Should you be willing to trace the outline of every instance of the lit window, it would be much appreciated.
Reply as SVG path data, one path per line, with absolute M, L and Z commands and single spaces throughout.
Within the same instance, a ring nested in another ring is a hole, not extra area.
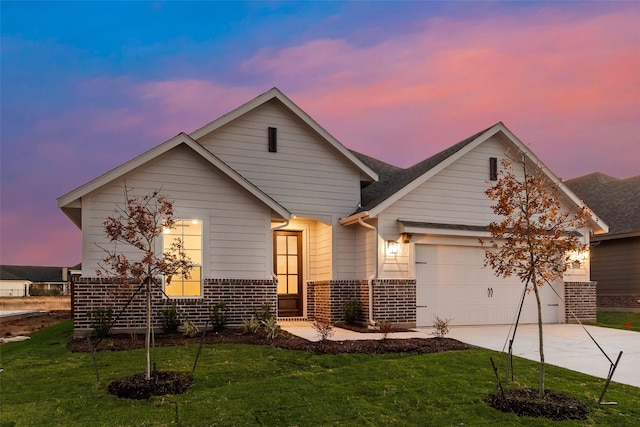
M 163 236 L 163 252 L 170 252 L 172 243 L 179 238 L 182 242 L 184 251 L 192 263 L 193 267 L 190 271 L 190 276 L 185 279 L 181 274 L 173 275 L 170 281 L 165 281 L 165 293 L 170 297 L 200 297 L 202 294 L 202 246 L 203 237 L 202 226 L 202 221 L 196 220 L 176 220 L 174 228 L 165 230 Z

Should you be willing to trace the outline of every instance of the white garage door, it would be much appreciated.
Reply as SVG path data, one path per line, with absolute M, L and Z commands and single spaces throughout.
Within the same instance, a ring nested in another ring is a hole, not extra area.
M 524 286 L 517 277 L 504 278 L 496 277 L 490 267 L 484 267 L 484 248 L 475 246 L 421 245 L 416 245 L 416 280 L 417 326 L 432 326 L 435 316 L 451 319 L 450 325 L 511 324 L 515 321 Z M 543 323 L 558 323 L 560 316 L 560 300 L 549 286 L 540 287 L 543 311 Z M 537 308 L 534 291 L 526 293 L 524 307 L 520 317 L 520 323 L 537 323 Z M 554 283 L 557 292 L 562 295 L 561 288 Z

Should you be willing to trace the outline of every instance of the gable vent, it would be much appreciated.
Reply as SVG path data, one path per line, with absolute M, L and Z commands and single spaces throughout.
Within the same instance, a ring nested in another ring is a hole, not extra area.
M 268 151 L 271 152 L 277 152 L 277 128 L 273 127 L 269 127 L 268 130 Z
M 496 181 L 497 179 L 498 168 L 497 163 L 497 158 L 495 157 L 490 157 L 489 168 L 489 179 L 492 181 Z

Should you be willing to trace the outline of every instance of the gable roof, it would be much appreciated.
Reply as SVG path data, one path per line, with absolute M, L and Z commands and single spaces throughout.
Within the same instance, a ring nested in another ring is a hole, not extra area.
M 5 280 L 24 280 L 36 283 L 46 283 L 65 282 L 69 279 L 63 279 L 63 267 L 35 266 L 11 265 L 0 265 L 0 279 Z
M 398 168 L 376 160 L 364 155 L 358 154 L 362 159 L 379 172 L 381 179 L 363 189 L 361 207 L 350 216 L 341 220 L 342 225 L 349 224 L 364 216 L 375 217 L 385 209 L 464 155 L 493 136 L 501 134 L 505 137 L 505 141 L 526 155 L 560 190 L 569 200 L 578 206 L 582 206 L 583 202 L 556 176 L 543 164 L 539 158 L 501 122 L 475 134 L 456 144 L 406 169 Z M 600 233 L 608 231 L 607 226 L 597 215 L 592 214 L 592 226 L 595 231 Z
M 596 172 L 565 181 L 565 184 L 610 226 L 609 233 L 599 237 L 604 239 L 640 236 L 640 175 L 624 179 L 620 179 Z
M 200 156 L 270 208 L 279 215 L 286 219 L 290 218 L 292 214 L 285 208 L 262 191 L 185 133 L 181 133 L 176 136 L 97 178 L 57 199 L 58 205 L 72 221 L 81 228 L 80 201 L 82 197 L 115 180 L 180 145 L 184 145 Z
M 296 116 L 339 153 L 345 159 L 373 181 L 378 180 L 378 174 L 365 163 L 357 156 L 343 145 L 334 137 L 278 89 L 275 87 L 251 100 L 239 107 L 191 133 L 190 137 L 197 141 L 201 138 L 260 106 L 272 100 L 276 100 L 289 111 Z

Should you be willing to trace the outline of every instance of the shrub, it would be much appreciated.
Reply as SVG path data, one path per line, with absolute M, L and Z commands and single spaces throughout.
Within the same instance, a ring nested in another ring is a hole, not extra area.
M 163 332 L 168 333 L 174 333 L 178 331 L 180 324 L 178 317 L 178 311 L 176 305 L 172 304 L 161 311 L 162 328 Z
M 313 327 L 316 331 L 322 341 L 325 341 L 335 333 L 333 329 L 333 325 L 329 323 L 315 320 L 313 324 Z
M 271 310 L 271 305 L 266 303 L 256 310 L 255 315 L 258 321 L 261 323 L 265 322 L 272 318 L 276 317 L 274 313 Z
M 447 319 L 449 318 L 442 319 L 437 316 L 435 316 L 434 326 L 433 324 L 434 329 L 431 335 L 442 338 L 443 337 L 449 332 L 449 322 L 453 319 Z
M 382 320 L 378 322 L 379 331 L 383 335 L 381 339 L 386 340 L 388 336 L 388 334 L 394 331 L 394 326 L 392 322 L 386 320 Z
M 344 303 L 342 307 L 344 319 L 347 324 L 354 324 L 359 317 L 361 316 L 362 312 L 362 304 L 357 300 L 349 300 Z
M 218 303 L 209 307 L 210 321 L 212 326 L 212 330 L 217 332 L 222 330 L 226 327 L 227 321 L 227 317 L 226 313 L 228 310 L 224 301 Z
M 280 325 L 279 325 L 275 316 L 273 316 L 261 322 L 265 329 L 267 336 L 267 338 L 273 340 L 281 331 Z
M 199 333 L 199 329 L 198 328 L 192 321 L 188 320 L 187 320 L 179 327 L 179 331 L 183 333 L 185 336 L 194 337 Z
M 105 338 L 109 333 L 112 325 L 113 313 L 113 308 L 110 306 L 106 307 L 100 307 L 93 310 L 89 312 L 89 316 L 91 321 L 91 326 L 93 329 L 93 335 L 97 338 Z
M 243 333 L 248 333 L 255 334 L 258 330 L 259 329 L 261 324 L 259 320 L 254 316 L 256 315 L 252 315 L 251 318 L 246 318 L 242 320 Z

